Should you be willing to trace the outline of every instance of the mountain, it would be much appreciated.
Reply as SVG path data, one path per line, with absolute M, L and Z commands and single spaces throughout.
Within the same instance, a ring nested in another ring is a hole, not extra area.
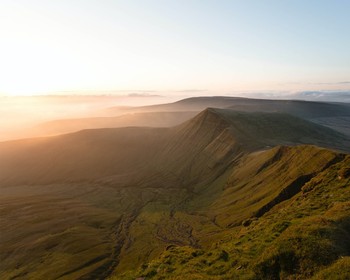
M 30 182 L 36 184 L 83 180 L 95 180 L 110 176 L 135 173 L 139 173 L 138 169 L 148 173 L 169 172 L 176 176 L 195 178 L 207 173 L 207 168 L 212 169 L 216 166 L 224 166 L 241 154 L 278 145 L 312 144 L 340 150 L 350 147 L 347 137 L 329 129 L 289 115 L 274 113 L 245 113 L 224 109 L 209 108 L 184 124 L 171 128 L 147 128 L 129 127 L 125 128 L 84 130 L 76 133 L 57 136 L 49 138 L 37 138 L 6 142 L 0 143 L 1 170 L 0 183 L 13 184 L 22 184 Z M 149 158 L 153 160 L 145 165 Z M 216 172 L 210 172 L 214 177 Z M 133 179 L 139 178 L 136 174 Z
M 240 112 L 230 109 L 208 108 L 189 120 L 177 126 L 168 128 L 133 127 L 85 130 L 59 136 L 0 142 L 1 234 L 0 244 L 1 252 L 0 279 L 133 279 L 144 277 L 155 279 L 166 279 L 173 275 L 179 279 L 231 279 L 276 279 L 295 276 L 303 279 L 315 276 L 318 270 L 325 275 L 333 270 L 338 271 L 347 264 L 342 258 L 350 253 L 348 242 L 349 158 L 349 140 L 347 136 L 318 124 L 285 113 Z M 322 252 L 320 259 L 315 257 L 316 252 Z M 324 252 L 332 252 L 328 257 Z

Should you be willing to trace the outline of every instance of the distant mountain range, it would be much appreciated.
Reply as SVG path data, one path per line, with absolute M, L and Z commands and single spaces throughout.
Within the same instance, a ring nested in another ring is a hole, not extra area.
M 275 112 L 286 113 L 328 126 L 343 133 L 350 135 L 350 118 L 350 103 L 332 103 L 289 100 L 274 100 L 254 99 L 231 97 L 197 97 L 193 98 L 189 98 L 175 102 L 166 104 L 137 107 L 113 107 L 106 110 L 107 114 L 112 117 L 102 117 L 71 119 L 57 120 L 44 123 L 32 128 L 29 135 L 34 136 L 42 136 L 62 134 L 84 129 L 112 127 L 139 126 L 164 127 L 175 126 L 193 117 L 198 113 L 208 107 L 217 108 L 228 108 L 236 111 L 249 112 Z

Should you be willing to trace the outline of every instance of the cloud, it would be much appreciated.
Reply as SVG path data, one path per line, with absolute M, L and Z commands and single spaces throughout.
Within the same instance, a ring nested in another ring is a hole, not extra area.
M 209 90 L 203 89 L 184 89 L 186 90 L 181 90 L 175 92 L 205 92 Z
M 142 92 L 143 93 L 130 93 L 129 92 L 128 97 L 161 97 L 161 95 L 158 95 L 146 93 Z
M 303 91 L 295 93 L 294 98 L 308 100 L 327 101 L 346 102 L 350 102 L 350 91 Z
M 325 85 L 337 85 L 350 84 L 350 81 L 342 81 L 340 82 L 332 82 L 316 83 L 312 83 L 310 84 Z

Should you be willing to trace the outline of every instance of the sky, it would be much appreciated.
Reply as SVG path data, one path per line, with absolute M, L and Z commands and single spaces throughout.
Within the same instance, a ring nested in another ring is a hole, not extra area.
M 346 0 L 195 0 L 103 0 L 0 0 L 0 95 L 55 94 L 59 92 L 99 92 L 120 91 L 169 92 L 206 91 L 211 92 L 321 90 L 350 90 L 350 1 Z

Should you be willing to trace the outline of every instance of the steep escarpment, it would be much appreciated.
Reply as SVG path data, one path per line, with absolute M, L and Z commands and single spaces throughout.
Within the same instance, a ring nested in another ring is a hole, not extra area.
M 333 130 L 297 117 L 283 113 L 273 113 L 255 112 L 251 113 L 241 112 L 225 109 L 211 109 L 217 114 L 227 121 L 230 125 L 232 132 L 240 143 L 245 145 L 246 148 L 252 150 L 262 148 L 265 146 L 274 146 L 283 144 L 287 145 L 300 144 L 312 144 L 329 148 L 338 149 L 347 149 L 350 139 L 346 136 Z
M 349 220 L 350 210 L 349 200 L 350 176 L 338 176 L 350 165 L 350 156 L 345 156 L 338 161 L 327 165 L 302 187 L 300 191 L 280 204 L 274 206 L 261 217 L 253 217 L 229 229 L 225 228 L 212 245 L 205 248 L 198 248 L 187 246 L 170 246 L 165 249 L 160 256 L 132 271 L 112 277 L 110 279 L 129 279 L 133 277 L 146 277 L 150 279 L 249 279 L 253 280 L 262 279 L 333 279 L 335 275 L 340 279 L 349 279 L 349 270 L 347 266 L 349 262 L 350 244 L 349 234 L 350 226 Z M 265 188 L 271 184 L 265 184 Z
M 269 211 L 272 207 L 282 202 L 291 198 L 298 193 L 305 184 L 320 172 L 329 166 L 343 159 L 344 155 L 324 149 L 313 146 L 308 146 L 303 145 L 294 147 L 280 146 L 264 151 L 254 152 L 242 157 L 232 168 L 227 178 L 212 200 L 207 199 L 213 195 L 211 188 L 206 189 L 203 193 L 196 197 L 194 201 L 207 197 L 206 204 L 202 205 L 203 208 L 208 208 L 207 215 L 219 225 L 222 227 L 231 227 L 239 225 L 246 219 L 253 217 L 258 217 Z
M 275 113 L 252 113 L 238 112 L 226 109 L 208 108 L 189 121 L 170 130 L 171 135 L 169 140 L 160 152 L 161 161 L 178 176 L 184 177 L 186 181 L 190 181 L 193 186 L 196 178 L 199 182 L 204 180 L 203 174 L 212 174 L 212 180 L 229 168 L 244 155 L 259 150 L 267 149 L 279 145 L 289 145 L 310 144 L 340 150 L 348 150 L 350 143 L 349 139 L 344 135 L 335 131 L 302 119 L 285 114 Z

